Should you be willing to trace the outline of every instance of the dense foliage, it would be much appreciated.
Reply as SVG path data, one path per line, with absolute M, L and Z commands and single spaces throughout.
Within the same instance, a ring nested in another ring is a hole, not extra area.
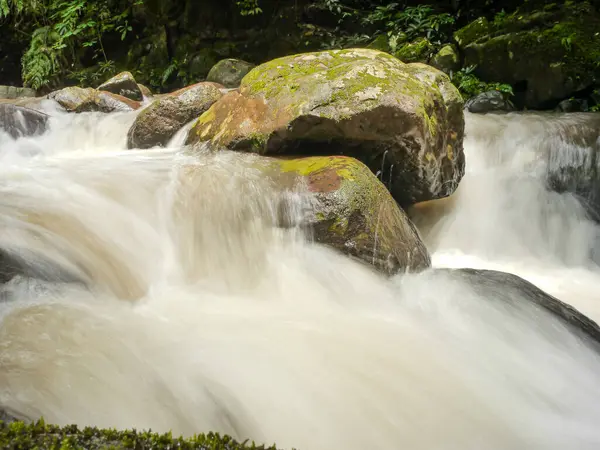
M 186 439 L 173 437 L 171 433 L 161 434 L 146 432 L 108 430 L 95 428 L 89 428 L 80 429 L 74 426 L 59 427 L 45 424 L 43 420 L 33 424 L 26 424 L 22 422 L 14 422 L 10 424 L 4 424 L 0 421 L 0 448 L 15 450 L 94 450 L 107 449 L 164 450 L 168 449 L 235 450 L 247 449 L 264 450 L 276 450 L 276 446 L 268 447 L 251 443 L 239 443 L 227 436 L 212 433 L 199 435 Z
M 442 47 L 454 43 L 454 33 L 478 17 L 486 17 L 492 24 L 504 20 L 517 10 L 542 11 L 549 6 L 540 0 L 429 0 L 426 5 L 416 0 L 272 0 L 97 0 L 0 0 L 0 84 L 17 84 L 19 77 L 24 85 L 45 91 L 71 84 L 94 86 L 122 70 L 129 70 L 141 82 L 158 91 L 169 91 L 204 79 L 211 67 L 220 59 L 234 57 L 258 63 L 291 53 L 358 46 L 374 47 L 390 53 L 407 62 L 431 62 Z M 458 67 L 446 71 L 465 98 L 493 88 L 512 98 L 513 87 L 494 78 L 481 80 L 476 67 L 464 67 L 463 54 L 457 53 Z M 563 42 L 565 49 L 574 49 L 577 43 L 565 35 Z M 20 70 L 10 69 L 20 65 Z

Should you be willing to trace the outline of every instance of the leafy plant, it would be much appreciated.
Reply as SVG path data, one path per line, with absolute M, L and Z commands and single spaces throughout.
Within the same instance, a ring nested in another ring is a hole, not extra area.
M 503 83 L 492 82 L 488 83 L 481 80 L 473 73 L 477 66 L 470 66 L 450 74 L 451 82 L 457 87 L 463 98 L 467 99 L 488 91 L 495 90 L 501 92 L 506 99 L 513 96 L 514 93 L 511 85 Z
M 237 0 L 236 3 L 239 9 L 242 16 L 256 15 L 263 12 L 261 8 L 259 7 L 258 0 Z
M 411 6 L 402 9 L 398 3 L 391 3 L 386 5 L 376 7 L 374 11 L 365 17 L 364 24 L 380 24 L 391 39 L 401 34 L 411 41 L 419 37 L 425 37 L 429 40 L 438 44 L 447 41 L 451 26 L 454 24 L 455 19 L 449 13 L 436 13 L 433 7 L 426 5 Z
M 24 55 L 22 59 L 23 80 L 25 85 L 30 86 L 36 89 L 48 84 L 50 80 L 59 70 L 61 66 L 61 53 L 55 48 L 56 44 L 60 41 L 60 37 L 53 27 L 46 26 L 38 28 L 33 32 L 29 48 Z
M 97 64 L 98 76 L 104 75 L 115 64 L 108 58 L 103 40 L 107 34 L 116 33 L 123 41 L 132 29 L 128 19 L 131 6 L 138 5 L 141 1 L 130 2 L 127 8 L 123 9 L 118 0 L 0 0 L 0 18 L 15 17 L 25 14 L 33 27 L 29 47 L 22 59 L 22 76 L 24 85 L 37 89 L 48 84 L 62 75 L 67 74 L 82 79 L 82 73 L 77 74 L 80 61 L 91 53 L 92 59 L 102 61 Z M 87 71 L 84 78 L 88 79 L 90 75 Z M 18 27 L 16 21 L 13 26 Z

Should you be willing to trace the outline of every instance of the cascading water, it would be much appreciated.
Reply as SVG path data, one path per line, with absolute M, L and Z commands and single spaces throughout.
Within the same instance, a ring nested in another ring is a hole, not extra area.
M 578 196 L 572 193 L 558 193 L 547 189 L 549 174 L 559 174 L 561 169 L 583 166 L 586 170 L 578 176 L 581 180 L 599 173 L 595 155 L 600 153 L 600 116 L 596 114 L 538 114 L 479 115 L 467 113 L 465 151 L 468 161 L 465 175 L 453 197 L 417 209 L 414 219 L 420 226 L 433 257 L 433 265 L 440 267 L 475 267 L 507 271 L 520 275 L 599 321 L 600 311 L 600 229 Z
M 600 355 L 595 344 L 576 334 L 550 314 L 526 302 L 504 303 L 476 294 L 463 282 L 436 271 L 387 279 L 343 256 L 309 241 L 300 229 L 275 227 L 282 200 L 289 214 L 301 216 L 306 205 L 302 190 L 281 197 L 253 167 L 252 156 L 227 152 L 192 154 L 176 147 L 177 137 L 166 150 L 125 151 L 125 135 L 136 113 L 66 115 L 56 112 L 48 134 L 16 140 L 0 136 L 0 250 L 17 255 L 46 275 L 33 279 L 14 277 L 0 292 L 0 406 L 32 418 L 43 416 L 48 422 L 168 431 L 183 435 L 212 431 L 298 449 L 591 449 L 600 447 L 600 379 Z M 469 117 L 466 146 L 469 170 L 448 213 L 425 231 L 438 266 L 494 266 L 516 268 L 529 277 L 544 280 L 549 291 L 568 294 L 595 319 L 600 319 L 600 310 L 595 308 L 597 273 L 588 255 L 597 229 L 571 195 L 546 193 L 540 178 L 530 178 L 518 150 L 536 141 L 539 130 L 521 124 L 523 117 Z M 567 285 L 553 284 L 557 273 Z M 523 126 L 521 135 L 506 130 Z

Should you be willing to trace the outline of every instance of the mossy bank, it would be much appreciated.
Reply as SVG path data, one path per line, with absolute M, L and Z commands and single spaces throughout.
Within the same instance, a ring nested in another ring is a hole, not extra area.
M 230 437 L 212 433 L 206 434 L 201 434 L 188 438 L 174 437 L 169 433 L 163 434 L 149 432 L 138 432 L 133 430 L 119 431 L 110 429 L 86 428 L 79 428 L 74 425 L 62 427 L 47 424 L 42 420 L 29 425 L 22 422 L 15 422 L 8 424 L 0 422 L 0 448 L 15 450 L 103 450 L 108 449 L 119 450 L 123 449 L 146 450 L 188 449 L 217 450 L 240 450 L 244 449 L 263 450 L 278 450 L 275 446 L 266 446 L 246 442 L 240 443 Z

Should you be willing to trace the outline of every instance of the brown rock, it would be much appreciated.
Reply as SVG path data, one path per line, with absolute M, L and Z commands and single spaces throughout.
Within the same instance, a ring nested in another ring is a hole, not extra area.
M 222 96 L 220 85 L 213 83 L 198 83 L 154 100 L 154 102 L 139 114 L 128 133 L 128 148 L 147 148 L 166 145 L 179 129 L 203 113 Z

